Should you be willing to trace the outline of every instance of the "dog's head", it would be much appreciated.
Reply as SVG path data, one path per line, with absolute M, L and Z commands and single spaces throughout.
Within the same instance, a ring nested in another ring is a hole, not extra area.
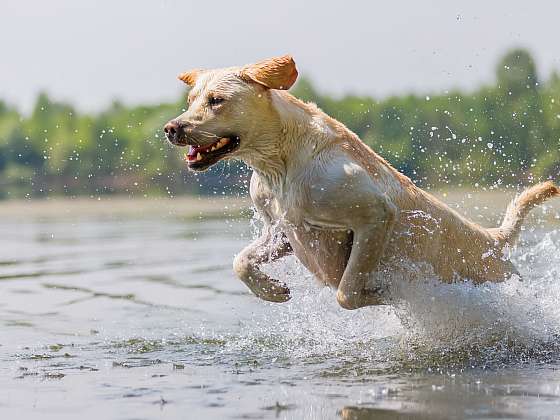
M 275 120 L 275 112 L 272 106 L 269 93 L 270 89 L 289 89 L 294 83 L 298 74 L 292 56 L 281 56 L 247 66 L 212 70 L 193 70 L 180 74 L 178 78 L 191 87 L 188 96 L 188 110 L 167 123 L 164 128 L 167 139 L 172 143 L 179 146 L 190 146 L 186 159 L 190 169 L 199 171 L 204 170 L 224 158 L 239 156 L 255 147 L 255 143 L 264 131 L 271 130 Z

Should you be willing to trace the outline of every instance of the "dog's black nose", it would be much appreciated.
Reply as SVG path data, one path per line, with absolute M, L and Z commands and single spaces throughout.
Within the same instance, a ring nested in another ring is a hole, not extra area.
M 168 122 L 164 127 L 164 131 L 168 140 L 173 143 L 177 143 L 184 135 L 184 127 L 182 123 L 175 119 Z

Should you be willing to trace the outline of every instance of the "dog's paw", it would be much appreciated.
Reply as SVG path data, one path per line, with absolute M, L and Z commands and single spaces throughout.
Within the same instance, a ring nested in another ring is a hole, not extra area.
M 290 290 L 287 286 L 282 283 L 278 282 L 271 282 L 270 284 L 264 285 L 260 285 L 260 287 L 252 289 L 253 293 L 258 297 L 262 299 L 270 302 L 281 303 L 286 302 L 291 299 Z

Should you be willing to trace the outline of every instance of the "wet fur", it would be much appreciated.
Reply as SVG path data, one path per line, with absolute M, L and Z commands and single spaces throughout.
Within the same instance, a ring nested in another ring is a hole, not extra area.
M 281 57 L 240 68 L 188 72 L 180 76 L 182 80 L 193 86 L 191 106 L 179 119 L 197 129 L 215 133 L 233 129 L 241 138 L 240 147 L 230 157 L 243 160 L 254 169 L 250 190 L 251 197 L 265 224 L 262 235 L 234 258 L 234 271 L 257 296 L 270 301 L 282 302 L 290 299 L 289 288 L 259 270 L 262 264 L 292 253 L 320 280 L 337 288 L 337 301 L 345 308 L 350 309 L 385 303 L 380 288 L 371 285 L 372 273 L 380 274 L 404 260 L 429 263 L 442 281 L 451 282 L 458 277 L 471 279 L 475 283 L 502 281 L 517 271 L 512 263 L 503 257 L 503 248 L 514 243 L 524 218 L 531 208 L 560 193 L 551 181 L 528 189 L 509 205 L 503 224 L 499 228 L 487 229 L 465 218 L 431 195 L 419 188 L 360 140 L 357 135 L 310 103 L 303 103 L 284 90 L 294 82 L 297 74 L 292 58 Z M 219 112 L 210 112 L 202 106 L 209 91 L 226 95 L 230 103 Z

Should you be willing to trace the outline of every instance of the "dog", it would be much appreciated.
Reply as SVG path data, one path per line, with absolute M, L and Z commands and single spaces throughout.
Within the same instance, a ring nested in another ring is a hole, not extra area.
M 512 262 L 504 257 L 504 249 L 515 243 L 526 215 L 535 206 L 554 196 L 560 196 L 560 190 L 550 181 L 529 188 L 511 202 L 500 227 L 487 229 L 467 219 L 416 185 L 360 140 L 358 136 L 341 123 L 322 112 L 315 104 L 302 102 L 287 92 L 297 79 L 298 73 L 292 56 L 281 56 L 244 66 L 210 70 L 193 70 L 180 74 L 178 78 L 190 87 L 187 111 L 167 123 L 164 128 L 167 139 L 176 146 L 190 146 L 185 158 L 191 171 L 202 171 L 224 159 L 240 159 L 253 169 L 249 194 L 264 224 L 261 235 L 234 258 L 233 267 L 235 273 L 255 295 L 267 301 L 284 302 L 290 299 L 290 290 L 286 285 L 263 272 L 260 266 L 293 253 L 301 263 L 321 281 L 337 289 L 336 298 L 341 307 L 349 310 L 386 303 L 380 280 L 370 282 L 373 276 L 378 278 L 403 261 L 428 263 L 443 282 L 452 282 L 458 278 L 469 279 L 476 284 L 487 282 L 502 282 L 518 272 Z

